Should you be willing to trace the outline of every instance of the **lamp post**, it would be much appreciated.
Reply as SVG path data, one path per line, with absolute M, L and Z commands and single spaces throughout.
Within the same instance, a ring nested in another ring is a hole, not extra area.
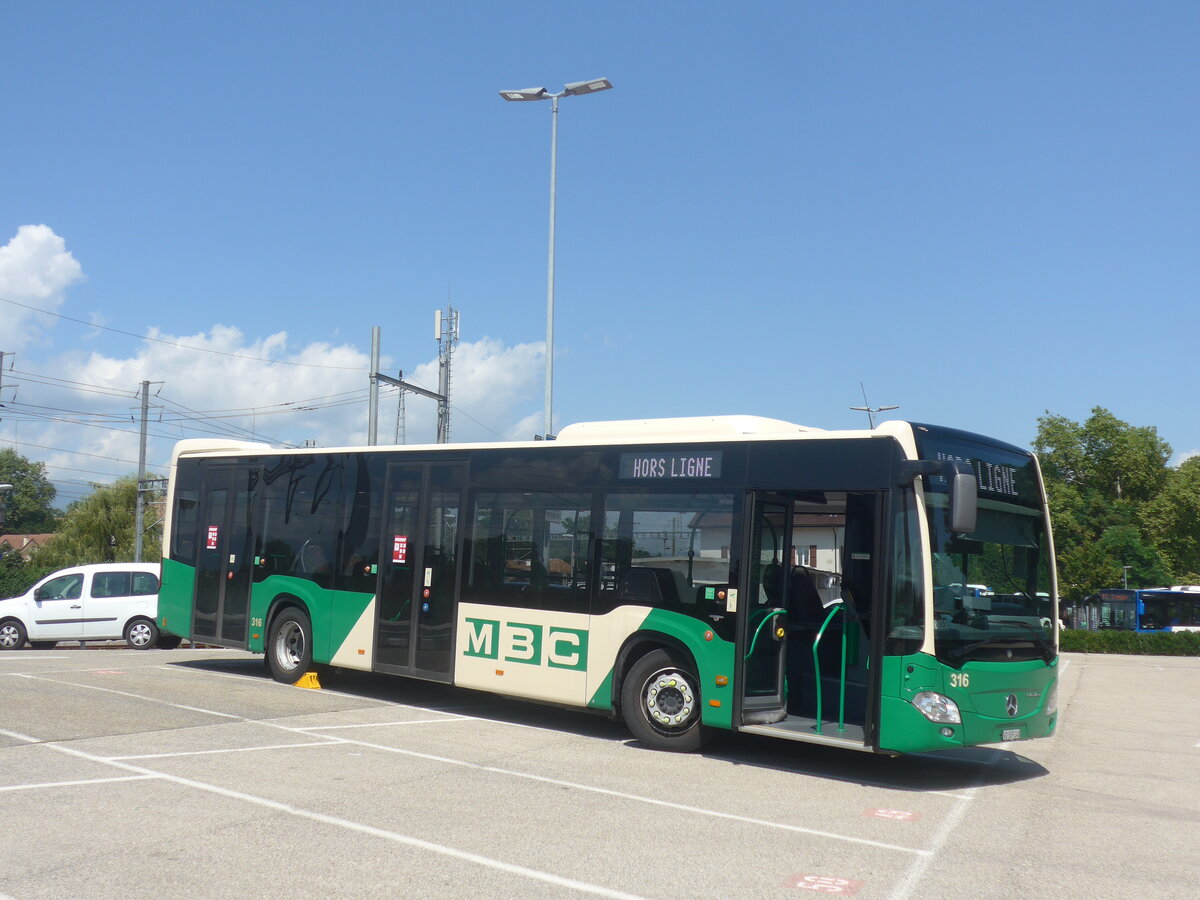
M 605 77 L 588 81 L 566 84 L 561 92 L 552 93 L 543 87 L 499 91 L 500 95 L 504 100 L 517 102 L 550 100 L 552 117 L 550 185 L 549 241 L 548 258 L 546 361 L 545 390 L 544 434 L 546 440 L 552 437 L 553 354 L 554 287 L 556 196 L 557 117 L 559 99 L 563 97 L 585 95 L 610 89 L 614 86 Z
M 1127 589 L 1128 585 L 1128 571 L 1133 567 L 1128 565 L 1124 565 L 1120 568 L 1122 568 L 1123 585 L 1123 589 Z

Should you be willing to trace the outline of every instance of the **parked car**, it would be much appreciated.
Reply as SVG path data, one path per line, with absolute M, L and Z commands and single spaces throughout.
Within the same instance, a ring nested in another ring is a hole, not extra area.
M 124 639 L 131 649 L 146 649 L 156 646 L 171 649 L 178 646 L 181 639 L 171 635 L 161 635 L 155 623 L 160 579 L 160 563 L 110 563 L 82 565 L 61 570 L 46 577 L 21 596 L 0 600 L 0 650 L 20 649 L 27 641 L 35 649 L 51 649 L 58 641 L 95 641 Z

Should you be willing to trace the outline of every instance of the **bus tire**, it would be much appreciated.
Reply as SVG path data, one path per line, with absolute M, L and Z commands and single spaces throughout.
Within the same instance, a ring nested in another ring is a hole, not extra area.
M 0 650 L 17 650 L 23 647 L 27 638 L 26 630 L 20 621 L 13 619 L 0 622 Z
M 663 649 L 655 649 L 643 655 L 631 665 L 622 683 L 621 694 L 622 714 L 628 728 L 639 741 L 654 749 L 678 752 L 691 752 L 700 748 L 706 736 L 701 720 L 698 680 L 691 666 L 682 663 L 677 655 Z
M 165 634 L 161 634 L 157 642 L 157 648 L 165 650 L 171 650 L 176 649 L 181 645 L 183 638 L 177 635 Z
M 312 667 L 312 630 L 308 615 L 292 606 L 279 612 L 271 623 L 266 649 L 266 660 L 271 675 L 276 681 L 287 684 L 294 684 Z
M 30 641 L 30 645 L 33 650 L 51 650 L 56 648 L 58 641 Z
M 154 647 L 159 638 L 159 632 L 156 625 L 148 619 L 139 617 L 130 620 L 127 624 L 124 631 L 124 639 L 130 648 L 138 650 L 145 650 Z

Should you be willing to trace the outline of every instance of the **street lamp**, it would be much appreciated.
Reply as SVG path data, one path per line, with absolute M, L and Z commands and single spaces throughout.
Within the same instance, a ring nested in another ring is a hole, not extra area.
M 873 407 L 869 406 L 856 406 L 848 408 L 854 411 L 862 411 L 867 412 L 871 429 L 875 429 L 875 414 L 882 411 L 899 409 L 899 405 L 888 405 Z
M 1124 565 L 1120 568 L 1122 568 L 1123 585 L 1123 589 L 1127 589 L 1128 585 L 1128 571 L 1133 567 L 1129 565 Z
M 550 100 L 552 117 L 548 270 L 544 436 L 549 440 L 552 434 L 553 354 L 554 285 L 556 197 L 556 160 L 558 100 L 563 97 L 585 95 L 610 89 L 614 86 L 605 77 L 588 81 L 566 84 L 561 92 L 552 93 L 543 87 L 499 91 L 503 100 L 516 102 Z

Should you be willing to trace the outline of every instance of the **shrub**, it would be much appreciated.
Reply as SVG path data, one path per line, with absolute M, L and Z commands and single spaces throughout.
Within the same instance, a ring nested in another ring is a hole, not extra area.
M 1060 650 L 1070 652 L 1099 653 L 1134 655 L 1200 656 L 1200 632 L 1154 633 L 1140 633 L 1129 631 L 1108 630 L 1098 631 L 1076 630 L 1062 630 L 1060 634 Z
M 23 560 L 20 555 L 14 552 L 0 554 L 0 598 L 7 598 L 19 596 L 29 589 L 34 583 L 53 570 L 44 566 L 34 565 Z

